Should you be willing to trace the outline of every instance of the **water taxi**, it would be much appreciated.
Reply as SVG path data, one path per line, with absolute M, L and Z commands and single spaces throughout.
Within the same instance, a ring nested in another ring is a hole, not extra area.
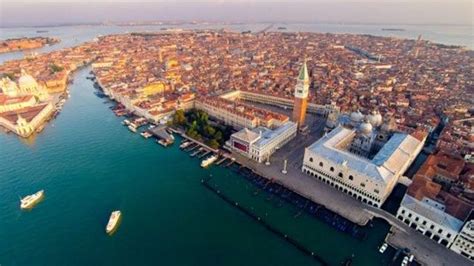
M 29 195 L 21 199 L 21 209 L 30 209 L 34 207 L 44 196 L 44 190 L 41 190 L 31 195 Z
M 106 227 L 106 233 L 109 234 L 113 233 L 117 227 L 120 219 L 121 217 L 121 211 L 117 210 L 118 211 L 113 211 L 110 216 L 109 220 Z
M 201 162 L 201 167 L 205 168 L 206 167 L 213 163 L 213 162 L 217 160 L 218 156 L 217 155 L 213 155 L 205 159 Z
M 385 243 L 379 248 L 379 252 L 382 253 L 384 253 L 388 246 L 388 245 L 389 244 Z

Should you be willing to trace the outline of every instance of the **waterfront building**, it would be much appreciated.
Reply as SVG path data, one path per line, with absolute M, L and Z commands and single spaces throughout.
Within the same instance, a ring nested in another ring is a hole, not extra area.
M 22 137 L 28 137 L 37 130 L 41 129 L 44 123 L 51 115 L 54 111 L 54 106 L 50 103 L 45 103 L 37 105 L 0 113 L 0 126 L 1 126 L 13 132 Z
M 472 188 L 472 166 L 465 163 L 463 159 L 441 152 L 436 153 L 438 154 L 430 155 L 415 175 L 405 195 L 397 212 L 397 218 L 426 236 L 435 241 L 448 247 L 453 243 L 456 237 L 461 230 L 464 222 L 474 207 Z
M 30 107 L 36 105 L 37 102 L 34 96 L 31 95 L 23 96 L 10 97 L 5 95 L 0 94 L 0 113 L 3 112 L 11 111 L 21 109 L 26 107 Z
M 226 146 L 238 153 L 254 160 L 260 163 L 267 161 L 274 152 L 279 149 L 296 136 L 297 128 L 297 124 L 288 120 L 280 126 L 274 129 L 270 129 L 265 127 L 258 127 L 251 130 L 245 128 L 231 135 L 230 140 L 226 142 Z
M 297 123 L 299 127 L 303 126 L 305 122 L 306 111 L 307 107 L 307 101 L 309 90 L 310 81 L 309 80 L 309 76 L 307 68 L 306 60 L 301 68 L 298 76 L 297 83 L 295 88 L 293 114 L 293 121 Z
M 456 237 L 453 243 L 450 248 L 457 253 L 462 255 L 474 261 L 474 217 L 471 217 L 471 219 L 467 221 L 464 225 L 462 229 Z
M 425 139 L 420 140 L 408 134 L 396 132 L 391 132 L 386 139 L 380 138 L 381 129 L 374 129 L 370 123 L 364 121 L 353 128 L 338 126 L 313 144 L 305 149 L 302 171 L 350 195 L 367 204 L 380 207 L 391 193 L 394 187 L 422 149 Z

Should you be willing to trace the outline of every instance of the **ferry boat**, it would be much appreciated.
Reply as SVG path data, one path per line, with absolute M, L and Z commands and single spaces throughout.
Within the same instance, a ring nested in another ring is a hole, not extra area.
M 117 210 L 118 211 L 113 211 L 110 216 L 109 220 L 106 227 L 106 233 L 109 234 L 113 233 L 116 228 L 117 228 L 119 220 L 120 220 L 121 216 L 121 211 Z
M 216 155 L 212 155 L 201 162 L 201 167 L 203 167 L 204 168 L 208 166 L 217 160 L 218 156 Z
M 133 127 L 131 124 L 130 126 L 129 124 L 128 129 L 134 133 L 138 132 L 137 131 L 136 127 Z
M 388 246 L 388 245 L 389 244 L 385 243 L 379 248 L 379 252 L 382 253 L 384 253 Z
M 31 195 L 29 195 L 21 199 L 21 209 L 30 209 L 34 207 L 36 203 L 37 203 L 43 198 L 44 194 L 44 190 L 41 190 Z

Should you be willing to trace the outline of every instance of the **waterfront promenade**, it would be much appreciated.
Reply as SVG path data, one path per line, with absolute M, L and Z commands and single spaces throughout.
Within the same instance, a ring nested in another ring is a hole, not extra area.
M 303 173 L 301 169 L 304 152 L 304 148 L 322 136 L 322 132 L 323 124 L 320 119 L 315 119 L 314 123 L 311 127 L 312 133 L 305 136 L 299 135 L 272 156 L 270 160 L 270 165 L 261 164 L 235 153 L 232 154 L 238 163 L 245 167 L 252 169 L 256 174 L 272 180 L 316 203 L 324 206 L 328 209 L 359 225 L 366 225 L 369 221 L 375 217 L 383 219 L 392 226 L 389 234 L 385 240 L 392 246 L 396 248 L 408 248 L 418 261 L 424 265 L 471 265 L 469 260 L 455 253 L 449 249 L 427 238 L 397 219 L 391 214 L 381 209 L 367 205 L 328 185 Z M 287 161 L 287 173 L 286 175 L 281 172 L 285 158 Z

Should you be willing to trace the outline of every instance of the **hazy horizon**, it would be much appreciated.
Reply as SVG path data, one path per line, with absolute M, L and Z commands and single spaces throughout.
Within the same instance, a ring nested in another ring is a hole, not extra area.
M 305 23 L 349 23 L 372 24 L 432 24 L 461 25 L 472 26 L 473 6 L 472 1 L 430 1 L 426 0 L 410 1 L 392 1 L 388 0 L 374 1 L 350 1 L 345 0 L 325 1 L 263 1 L 235 0 L 230 2 L 224 1 L 157 1 L 135 2 L 125 1 L 113 2 L 109 0 L 77 2 L 73 0 L 39 1 L 25 1 L 1 0 L 0 5 L 0 27 L 39 26 L 113 22 L 117 23 L 135 21 L 175 21 L 240 22 L 247 23 L 270 22 Z

